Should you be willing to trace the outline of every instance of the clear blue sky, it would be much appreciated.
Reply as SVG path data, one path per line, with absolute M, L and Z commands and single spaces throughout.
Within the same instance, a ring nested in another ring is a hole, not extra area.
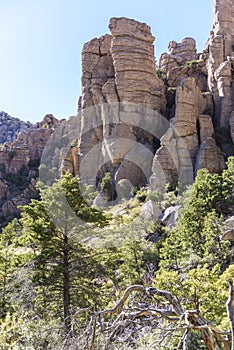
M 83 44 L 91 39 L 109 32 L 108 27 L 109 18 L 124 16 L 145 22 L 151 26 L 152 32 L 156 39 L 155 46 L 156 58 L 158 59 L 161 53 L 167 51 L 167 45 L 170 40 L 180 41 L 183 37 L 192 36 L 197 40 L 198 51 L 202 50 L 212 28 L 213 9 L 212 0 L 199 0 L 195 1 L 187 0 L 120 0 L 116 1 L 108 0 L 91 1 L 83 0 L 0 0 L 0 109 L 16 117 L 34 122 L 42 119 L 45 114 L 51 113 L 58 118 L 65 118 L 76 113 L 77 105 L 77 100 L 81 92 L 80 80 L 81 76 L 81 52 Z

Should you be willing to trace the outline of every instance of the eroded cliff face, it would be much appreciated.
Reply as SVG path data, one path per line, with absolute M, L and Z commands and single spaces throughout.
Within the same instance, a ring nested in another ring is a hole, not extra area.
M 208 58 L 207 64 L 208 72 L 208 82 L 209 88 L 213 95 L 216 109 L 215 115 L 218 124 L 226 128 L 230 128 L 231 116 L 234 107 L 233 103 L 234 99 L 234 87 L 233 83 L 234 77 L 233 71 L 234 55 L 234 15 L 233 0 L 214 0 L 214 20 L 213 29 L 210 33 L 210 37 L 207 44 Z
M 130 180 L 132 184 L 139 186 L 149 181 L 153 189 L 162 189 L 166 183 L 191 182 L 199 169 L 204 167 L 213 172 L 219 172 L 224 168 L 226 157 L 233 153 L 234 125 L 233 65 L 234 59 L 234 17 L 232 1 L 214 0 L 214 27 L 202 53 L 197 53 L 195 39 L 186 37 L 179 43 L 171 41 L 168 47 L 168 52 L 161 55 L 158 67 L 155 66 L 153 38 L 149 25 L 125 18 L 111 18 L 109 26 L 112 35 L 106 35 L 98 39 L 94 39 L 84 45 L 82 56 L 83 73 L 82 78 L 82 97 L 79 101 L 79 108 L 82 122 L 81 135 L 79 141 L 79 165 L 86 158 L 96 160 L 84 164 L 93 175 L 91 183 L 98 187 L 106 171 L 110 171 L 116 182 L 124 178 Z M 136 142 L 150 150 L 153 156 L 147 158 L 148 165 L 133 162 L 133 151 L 144 157 L 143 151 L 136 147 Z M 155 126 L 151 125 L 147 117 L 148 110 L 158 111 L 169 123 L 161 136 L 162 127 L 155 114 Z M 141 114 L 145 114 L 145 125 L 150 124 L 150 128 L 143 126 Z M 94 152 L 94 157 L 86 156 Z
M 38 176 L 38 169 L 43 150 L 48 140 L 55 129 L 59 125 L 59 121 L 51 115 L 46 115 L 43 120 L 43 121 L 34 125 L 26 125 L 22 122 L 23 127 L 19 131 L 19 127 L 15 128 L 16 131 L 14 137 L 11 132 L 15 124 L 18 126 L 19 120 L 11 117 L 7 115 L 7 121 L 4 117 L 4 125 L 12 120 L 9 134 L 14 141 L 5 142 L 0 145 L 0 230 L 4 225 L 5 223 L 14 217 L 19 215 L 19 206 L 28 204 L 31 199 L 37 197 L 38 193 L 36 189 L 36 185 Z M 10 139 L 8 135 L 6 139 Z
M 112 35 L 106 35 L 98 39 L 94 39 L 84 45 L 82 53 L 82 99 L 80 103 L 82 122 L 81 136 L 79 141 L 80 165 L 90 152 L 94 153 L 93 159 L 86 163 L 86 173 L 95 175 L 90 181 L 97 184 L 108 169 L 117 181 L 126 178 L 134 185 L 145 185 L 147 175 L 141 170 L 142 166 L 131 161 L 129 154 L 133 154 L 136 144 L 140 142 L 155 153 L 156 149 L 154 136 L 143 129 L 141 123 L 137 122 L 138 108 L 145 108 L 155 111 L 163 111 L 165 107 L 164 83 L 156 74 L 153 42 L 154 38 L 148 25 L 131 19 L 121 18 L 111 18 L 109 26 Z M 148 163 L 144 165 L 144 169 L 147 174 L 151 172 L 152 158 Z

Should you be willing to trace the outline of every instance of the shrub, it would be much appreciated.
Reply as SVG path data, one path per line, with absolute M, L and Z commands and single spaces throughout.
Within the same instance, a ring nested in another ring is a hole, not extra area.
M 192 60 L 190 61 L 189 61 L 184 65 L 188 68 L 193 68 L 197 67 L 200 62 L 202 62 L 202 60 Z
M 161 68 L 157 68 L 156 71 L 157 76 L 161 79 L 162 79 L 166 78 L 166 74 L 165 73 Z

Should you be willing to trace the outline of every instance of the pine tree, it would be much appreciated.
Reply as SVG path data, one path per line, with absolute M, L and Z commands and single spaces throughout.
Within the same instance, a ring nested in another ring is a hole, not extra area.
M 37 311 L 42 313 L 45 317 L 50 313 L 61 316 L 64 321 L 67 335 L 71 330 L 71 316 L 76 307 L 85 307 L 98 305 L 101 301 L 98 289 L 94 282 L 104 274 L 104 269 L 97 259 L 98 253 L 80 243 L 80 238 L 95 226 L 102 227 L 108 223 L 108 218 L 97 210 L 87 206 L 80 192 L 80 184 L 78 179 L 66 174 L 63 178 L 52 187 L 43 189 L 42 194 L 43 201 L 33 200 L 30 205 L 22 207 L 22 217 L 20 221 L 23 228 L 21 237 L 17 242 L 25 247 L 30 248 L 34 255 L 33 259 L 32 278 L 37 292 L 36 305 Z M 61 191 L 65 196 L 66 201 L 61 199 Z M 79 220 L 76 219 L 78 215 Z
M 219 257 L 223 256 L 223 261 L 224 265 L 227 252 L 227 245 L 220 241 L 219 236 L 221 232 L 221 228 L 220 223 L 223 215 L 227 215 L 230 212 L 234 202 L 234 195 L 233 191 L 234 183 L 234 157 L 229 158 L 227 169 L 223 171 L 222 175 L 215 174 L 211 174 L 205 169 L 201 169 L 198 173 L 192 188 L 188 192 L 180 218 L 176 227 L 170 233 L 164 244 L 161 254 L 162 260 L 161 265 L 175 266 L 178 268 L 181 263 L 191 264 L 196 263 L 202 259 L 206 259 L 210 255 L 212 251 L 217 253 Z

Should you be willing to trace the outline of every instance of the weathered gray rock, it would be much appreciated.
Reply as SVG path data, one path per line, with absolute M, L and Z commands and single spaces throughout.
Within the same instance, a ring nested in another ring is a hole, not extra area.
M 193 38 L 187 37 L 189 38 L 185 38 L 180 42 L 182 43 L 178 43 L 174 41 L 172 41 L 170 42 L 168 48 L 171 55 L 177 56 L 181 58 L 181 62 L 186 62 L 194 60 L 198 59 L 196 47 L 196 42 Z
M 233 1 L 231 0 L 214 0 L 214 36 L 221 35 L 224 37 L 225 45 L 225 49 L 223 52 L 224 58 L 231 54 L 233 52 L 234 34 L 234 29 L 233 25 L 234 21 L 234 14 Z
M 206 92 L 208 88 L 207 79 L 207 74 L 206 63 L 207 62 L 202 59 L 198 60 L 196 60 L 190 63 L 185 64 L 181 65 L 174 65 L 174 67 L 162 68 L 167 70 L 166 71 L 167 83 L 170 87 L 177 87 L 180 83 L 183 80 L 188 77 L 191 77 L 195 79 L 196 84 L 198 87 L 202 92 Z
M 124 101 L 139 104 L 153 109 L 154 110 L 163 110 L 163 105 L 162 100 L 163 86 L 162 82 L 157 76 L 155 71 L 154 54 L 154 45 L 153 47 L 154 38 L 151 33 L 150 27 L 144 23 L 125 18 L 111 18 L 109 26 L 112 36 L 111 53 L 113 60 L 115 75 L 116 87 L 120 101 Z
M 163 69 L 166 73 L 173 69 L 185 64 L 185 63 L 190 61 L 197 60 L 198 58 L 196 47 L 196 41 L 192 38 L 185 38 L 180 42 L 182 43 L 178 43 L 175 41 L 171 41 L 168 46 L 169 53 L 163 53 L 160 58 L 159 61 L 159 68 Z
M 123 179 L 118 182 L 117 182 L 116 186 L 117 198 L 118 201 L 122 199 L 129 199 L 134 196 L 134 188 L 132 184 L 129 180 L 125 179 Z
M 199 134 L 201 143 L 207 139 L 205 138 L 212 137 L 214 133 L 214 129 L 211 116 L 209 115 L 205 115 L 201 114 L 203 115 L 199 115 L 199 119 L 200 135 Z
M 179 211 L 181 207 L 180 205 L 176 206 L 172 206 L 167 208 L 163 213 L 161 217 L 161 221 L 163 225 L 170 227 L 173 227 L 175 224 L 179 216 Z
M 230 59 L 221 63 L 216 71 L 215 70 L 214 76 L 217 83 L 218 94 L 220 99 L 221 114 L 219 120 L 220 125 L 228 128 L 229 126 L 229 121 L 231 113 L 233 109 L 234 105 L 233 101 L 234 93 L 232 86 L 232 82 L 233 78 L 232 73 L 232 63 Z
M 232 216 L 230 217 L 224 221 L 224 225 L 222 231 L 223 232 L 220 238 L 225 241 L 226 240 L 234 241 L 234 216 Z
M 195 168 L 195 172 L 200 169 L 205 168 L 210 172 L 213 173 L 220 173 L 225 167 L 225 163 L 224 158 L 219 148 L 216 144 L 214 139 L 211 137 L 207 137 L 202 143 L 199 149 L 197 156 Z
M 170 120 L 171 126 L 164 136 L 161 139 L 161 146 L 157 151 L 153 163 L 151 180 L 150 181 L 152 189 L 161 191 L 165 183 L 175 183 L 178 181 L 184 184 L 192 183 L 193 179 L 193 167 L 199 146 L 198 142 L 197 127 L 197 122 L 200 111 L 204 109 L 204 100 L 201 93 L 196 84 L 194 78 L 185 78 L 177 88 L 176 95 L 176 108 L 175 117 Z
M 155 222 L 159 222 L 161 214 L 162 214 L 161 210 L 157 204 L 154 201 L 150 200 L 148 202 L 144 203 L 142 207 L 141 208 L 141 215 L 144 219 L 149 220 L 151 220 Z

